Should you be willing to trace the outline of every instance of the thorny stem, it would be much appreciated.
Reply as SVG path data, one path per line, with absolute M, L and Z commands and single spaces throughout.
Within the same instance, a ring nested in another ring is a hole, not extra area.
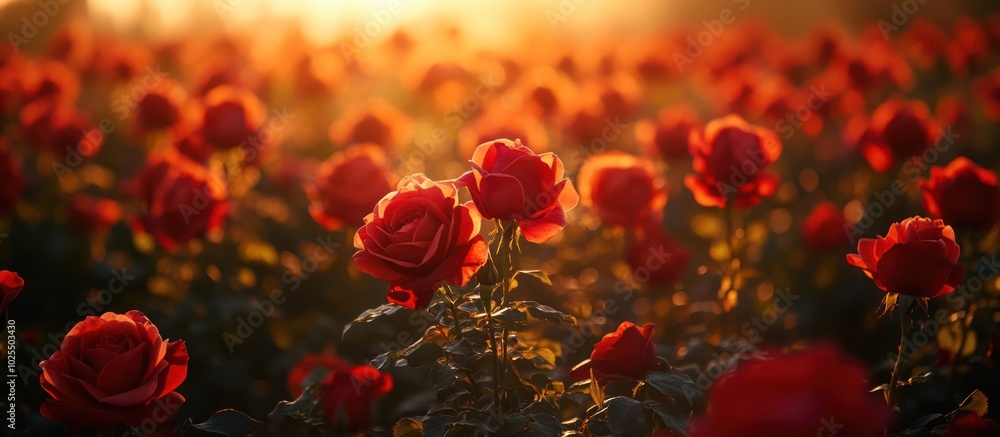
M 450 286 L 443 282 L 442 283 L 438 290 L 442 299 L 447 303 L 453 319 L 453 330 L 455 331 L 457 339 L 461 340 L 463 336 L 459 320 L 459 312 L 455 303 L 451 296 L 451 291 Z
M 510 264 L 513 239 L 516 234 L 516 223 L 496 220 L 497 228 L 495 236 L 497 243 L 495 251 L 491 256 L 496 258 L 499 281 L 495 286 L 493 295 L 496 295 L 496 288 L 499 288 L 500 296 L 498 308 L 503 308 L 509 301 L 510 283 L 511 279 Z M 501 332 L 502 337 L 499 345 L 496 338 L 496 333 L 491 316 L 488 321 L 491 344 L 495 364 L 494 369 L 494 391 L 498 409 L 502 412 L 506 403 L 505 395 L 506 379 L 506 365 L 507 361 L 506 344 L 507 332 L 504 328 Z
M 900 305 L 900 341 L 898 354 L 893 368 L 889 385 L 887 391 L 887 403 L 890 409 L 894 409 L 897 402 L 897 386 L 901 373 L 903 362 L 903 354 L 904 344 L 908 331 L 910 319 L 909 314 L 910 308 L 909 304 Z M 884 435 L 889 436 L 888 424 Z

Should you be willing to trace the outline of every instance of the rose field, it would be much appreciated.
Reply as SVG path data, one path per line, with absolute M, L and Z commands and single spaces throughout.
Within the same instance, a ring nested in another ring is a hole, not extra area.
M 3 429 L 15 436 L 383 436 L 1000 437 L 1000 356 L 1000 3 L 983 0 L 705 0 L 474 2 L 453 0 L 0 0 L 0 249 L 0 311 L 4 318 Z

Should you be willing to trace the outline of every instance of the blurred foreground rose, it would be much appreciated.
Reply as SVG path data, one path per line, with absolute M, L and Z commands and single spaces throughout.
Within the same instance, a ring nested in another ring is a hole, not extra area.
M 336 153 L 318 166 L 315 184 L 307 186 L 306 191 L 312 202 L 308 210 L 313 218 L 324 227 L 331 230 L 339 229 L 345 226 L 356 227 L 364 225 L 364 217 L 371 212 L 376 203 L 394 188 L 399 178 L 392 173 L 384 150 L 375 144 L 367 143 L 352 146 L 342 152 Z
M 1000 218 L 1000 187 L 995 174 L 988 170 L 978 166 L 965 157 L 959 157 L 943 168 L 935 166 L 931 167 L 929 178 L 920 180 L 920 185 L 923 195 L 923 207 L 931 216 L 943 219 L 946 223 L 959 228 L 972 228 L 990 230 Z
M 6 270 L 0 270 L 0 313 L 3 313 L 6 308 L 14 299 L 18 297 L 24 286 L 24 281 L 17 273 Z
M 488 249 L 483 237 L 479 235 L 481 216 L 472 204 L 458 204 L 457 188 L 451 183 L 431 181 L 422 174 L 407 176 L 401 181 L 397 190 L 388 194 L 378 202 L 373 213 L 369 214 L 355 236 L 354 245 L 359 251 L 355 253 L 354 260 L 359 270 L 391 283 L 386 297 L 391 302 L 412 309 L 422 309 L 428 305 L 438 284 L 443 280 L 458 286 L 465 285 L 487 260 Z
M 457 184 L 468 188 L 473 200 L 483 217 L 488 219 L 515 220 L 527 240 L 534 243 L 542 243 L 550 239 L 566 225 L 564 212 L 575 207 L 580 199 L 570 180 L 563 178 L 563 166 L 561 160 L 552 153 L 536 154 L 516 140 L 501 139 L 481 144 L 476 150 L 470 163 L 474 169 L 457 179 Z
M 959 261 L 960 249 L 951 226 L 944 225 L 943 221 L 919 217 L 912 217 L 891 225 L 886 237 L 859 239 L 858 254 L 847 254 L 847 262 L 851 265 L 860 268 L 885 292 L 928 298 L 938 297 L 953 292 L 963 279 L 964 265 Z
M 658 221 L 667 202 L 665 182 L 651 161 L 620 152 L 614 151 L 592 156 L 586 160 L 580 169 L 577 177 L 582 204 L 593 210 L 604 224 L 612 226 L 635 227 L 647 221 Z
M 694 437 L 720 437 L 758 435 L 793 437 L 810 437 L 830 434 L 821 432 L 834 428 L 838 435 L 864 437 L 881 436 L 888 417 L 888 410 L 881 401 L 869 394 L 864 366 L 845 356 L 834 347 L 820 346 L 808 350 L 744 363 L 718 381 L 709 393 L 707 414 L 693 424 L 690 435 Z
M 47 418 L 65 424 L 74 434 L 84 429 L 112 427 L 120 423 L 132 427 L 157 428 L 170 418 L 185 401 L 184 397 L 174 391 L 184 380 L 187 374 L 188 354 L 183 340 L 169 342 L 162 339 L 156 327 L 141 312 L 132 310 L 125 314 L 106 313 L 99 317 L 90 316 L 73 327 L 63 340 L 60 350 L 42 363 L 41 387 L 52 397 L 41 406 L 41 414 Z
M 576 380 L 584 380 L 593 377 L 603 386 L 610 382 L 629 379 L 638 380 L 659 367 L 659 362 L 653 341 L 654 324 L 647 324 L 640 328 L 631 322 L 625 321 L 617 328 L 616 332 L 605 335 L 595 346 L 590 358 L 580 363 L 571 370 L 570 377 Z
M 780 140 L 773 131 L 750 124 L 736 114 L 713 120 L 706 125 L 704 133 L 692 132 L 690 139 L 690 151 L 693 157 L 694 174 L 685 176 L 684 182 L 694 195 L 696 202 L 703 206 L 726 207 L 727 202 L 734 202 L 735 208 L 747 208 L 759 203 L 760 198 L 773 195 L 778 185 L 778 179 L 768 171 L 769 166 L 780 156 L 782 149 Z

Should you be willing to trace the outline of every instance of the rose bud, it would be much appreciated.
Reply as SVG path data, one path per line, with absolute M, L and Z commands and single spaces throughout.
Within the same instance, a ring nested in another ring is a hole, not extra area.
M 802 234 L 804 243 L 807 248 L 814 251 L 822 251 L 842 248 L 850 242 L 848 235 L 844 228 L 846 221 L 841 210 L 831 202 L 825 201 L 816 205 L 802 223 Z
M 658 156 L 665 160 L 673 160 L 689 156 L 689 136 L 698 124 L 698 114 L 690 104 L 679 104 L 662 109 L 655 120 L 640 120 L 636 125 L 635 132 L 636 140 L 646 153 L 652 156 Z
M 0 313 L 3 313 L 9 303 L 18 297 L 24 286 L 24 281 L 17 273 L 6 270 L 0 270 Z
M 933 146 L 935 135 L 935 124 L 931 118 L 929 109 L 923 102 L 915 100 L 905 100 L 894 98 L 882 103 L 875 111 L 869 119 L 859 116 L 852 118 L 846 128 L 847 141 L 854 143 L 873 169 L 879 172 L 886 172 L 895 165 L 921 154 L 928 148 Z
M 923 208 L 933 217 L 942 219 L 951 225 L 961 228 L 974 228 L 988 230 L 994 226 L 1000 218 L 1000 189 L 995 173 L 978 166 L 964 156 L 954 159 L 947 167 L 931 166 L 929 179 L 920 179 L 919 184 L 923 194 Z
M 184 397 L 174 391 L 184 380 L 187 374 L 188 354 L 183 340 L 171 342 L 162 338 L 157 328 L 141 312 L 132 310 L 124 315 L 108 312 L 99 317 L 90 316 L 75 325 L 63 339 L 61 348 L 40 364 L 42 370 L 41 387 L 51 396 L 41 407 L 42 416 L 65 425 L 75 434 L 85 429 L 108 428 L 121 424 L 131 427 L 140 427 L 152 417 L 170 418 L 185 401 Z
M 825 426 L 835 427 L 838 435 L 864 437 L 881 436 L 888 417 L 888 409 L 868 392 L 865 367 L 831 346 L 818 346 L 807 350 L 768 358 L 760 358 L 740 364 L 732 373 L 721 378 L 709 392 L 706 416 L 696 420 L 689 431 L 690 437 L 732 437 L 752 435 L 783 436 L 814 436 Z M 796 414 L 789 414 L 789 406 L 795 406 Z
M 305 354 L 302 358 L 299 363 L 292 368 L 288 375 L 287 382 L 289 391 L 294 398 L 298 398 L 310 385 L 320 382 L 332 371 L 350 368 L 349 364 L 331 353 L 328 352 L 323 354 Z M 323 375 L 316 375 L 321 372 Z
M 163 248 L 171 251 L 179 245 L 220 228 L 228 212 L 227 189 L 221 180 L 206 168 L 181 156 L 175 152 L 161 156 L 153 156 L 139 174 L 136 189 L 139 196 L 141 213 L 139 220 L 133 224 L 138 230 L 150 233 Z
M 20 160 L 9 148 L 7 140 L 0 138 L 0 216 L 4 215 L 13 210 L 19 198 L 25 183 Z
M 319 165 L 316 171 L 315 183 L 307 186 L 306 191 L 312 202 L 308 209 L 315 221 L 327 229 L 336 230 L 345 226 L 358 227 L 364 224 L 364 218 L 372 211 L 374 207 L 398 182 L 398 177 L 392 172 L 384 150 L 375 144 L 367 143 L 352 146 L 341 152 L 336 153 Z
M 960 411 L 944 428 L 944 437 L 994 437 L 1000 434 L 1000 422 L 983 417 L 971 411 Z
M 647 224 L 628 241 L 626 248 L 626 260 L 633 271 L 644 269 L 648 272 L 647 282 L 654 285 L 672 285 L 678 280 L 690 262 L 691 254 L 689 250 L 679 244 L 657 224 Z
M 580 363 L 571 370 L 570 377 L 575 380 L 583 380 L 594 377 L 602 387 L 611 382 L 625 380 L 641 380 L 645 375 L 658 369 L 660 364 L 652 338 L 654 325 L 647 324 L 640 328 L 631 322 L 625 321 L 617 328 L 616 332 L 607 334 L 595 345 L 590 358 Z
M 390 375 L 379 371 L 370 365 L 358 365 L 353 367 L 348 367 L 335 370 L 323 381 L 325 386 L 320 403 L 325 423 L 332 428 L 344 428 L 356 433 L 366 429 L 371 421 L 371 415 L 375 401 L 392 391 L 393 381 Z
M 391 282 L 386 296 L 388 301 L 412 309 L 427 308 L 438 284 L 444 280 L 456 286 L 464 286 L 488 259 L 488 249 L 483 237 L 479 235 L 481 216 L 472 203 L 458 204 L 457 188 L 452 183 L 430 181 L 422 173 L 405 177 L 399 184 L 397 190 L 386 195 L 364 219 L 364 223 L 355 236 L 354 245 L 358 249 L 353 258 L 358 269 L 373 276 Z
M 539 244 L 549 240 L 565 226 L 565 212 L 571 209 L 578 203 L 579 197 L 571 182 L 564 178 L 564 170 L 561 160 L 552 153 L 536 154 L 518 140 L 499 139 L 479 145 L 470 162 L 473 169 L 455 181 L 457 185 L 466 187 L 479 211 L 485 219 L 515 220 L 527 241 Z
M 847 262 L 851 265 L 862 269 L 880 289 L 887 293 L 895 293 L 926 298 L 938 297 L 953 292 L 963 279 L 964 265 L 959 261 L 960 247 L 955 241 L 955 235 L 951 226 L 946 226 L 941 219 L 933 220 L 921 217 L 912 217 L 891 225 L 886 237 L 860 239 L 858 245 L 858 254 L 847 254 Z
M 103 233 L 121 219 L 121 209 L 118 203 L 108 199 L 93 198 L 85 195 L 77 195 L 72 199 L 67 212 L 68 222 L 76 229 L 89 234 Z
M 695 174 L 685 176 L 684 183 L 692 192 L 697 203 L 703 206 L 725 207 L 731 200 L 736 208 L 747 208 L 759 203 L 760 198 L 773 195 L 778 185 L 778 179 L 768 171 L 770 166 L 781 154 L 782 144 L 774 132 L 758 126 L 751 125 L 736 114 L 708 122 L 703 133 L 695 131 L 690 136 L 690 148 Z
M 612 151 L 591 156 L 581 166 L 577 176 L 580 193 L 581 203 L 592 210 L 605 225 L 632 228 L 649 221 L 658 222 L 668 199 L 665 182 L 652 162 L 618 151 Z
M 224 85 L 213 89 L 204 97 L 204 111 L 202 129 L 202 133 L 207 141 L 218 149 L 229 149 L 240 145 L 257 136 L 266 121 L 266 111 L 262 102 L 251 92 L 240 88 Z

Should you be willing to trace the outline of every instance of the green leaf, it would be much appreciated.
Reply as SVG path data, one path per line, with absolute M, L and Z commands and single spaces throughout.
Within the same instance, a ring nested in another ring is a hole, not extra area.
M 399 358 L 405 359 L 405 362 L 397 361 L 397 365 L 406 365 L 412 367 L 420 367 L 437 362 L 438 358 L 444 357 L 444 353 L 442 347 L 436 343 L 426 342 L 422 340 L 418 341 L 406 348 L 399 354 Z
M 515 276 L 520 275 L 525 275 L 534 277 L 540 280 L 544 285 L 552 286 L 552 282 L 547 273 L 541 270 L 520 270 L 515 273 Z
M 424 434 L 424 426 L 422 422 L 412 418 L 402 418 L 393 427 L 393 437 L 422 437 Z
M 598 420 L 606 423 L 614 435 L 633 435 L 640 431 L 645 431 L 645 421 L 643 415 L 643 410 L 644 406 L 641 402 L 626 396 L 619 396 L 606 400 L 603 408 L 593 415 Z M 646 432 L 641 432 L 641 434 L 646 434 Z
M 207 421 L 191 426 L 200 430 L 231 437 L 244 437 L 263 427 L 263 423 L 252 418 L 236 410 L 230 409 L 225 409 L 216 412 Z
M 604 395 L 603 389 L 599 386 L 598 380 L 595 376 L 591 368 L 590 390 L 590 394 L 592 398 L 597 406 L 602 406 L 605 400 Z
M 683 433 L 687 426 L 687 422 L 685 418 L 676 416 L 672 413 L 666 405 L 652 400 L 645 400 L 645 405 L 653 411 L 661 421 L 663 426 L 674 431 Z
M 576 319 L 572 316 L 545 305 L 532 301 L 519 301 L 512 303 L 514 307 L 526 312 L 534 318 L 551 322 L 558 324 L 564 322 L 572 324 L 576 324 Z
M 533 430 L 536 437 L 554 437 L 559 435 L 563 430 L 561 423 L 557 418 L 545 413 L 535 413 L 529 415 L 531 422 L 531 429 Z
M 703 398 L 702 392 L 698 390 L 693 380 L 687 375 L 683 373 L 674 371 L 668 372 L 656 372 L 648 374 L 645 379 L 646 384 L 663 394 L 674 399 L 684 399 L 690 404 Z
M 371 309 L 365 311 L 354 320 L 345 326 L 342 332 L 342 336 L 346 336 L 347 333 L 354 325 L 370 323 L 382 317 L 391 315 L 405 308 L 395 304 L 382 304 L 379 307 Z

